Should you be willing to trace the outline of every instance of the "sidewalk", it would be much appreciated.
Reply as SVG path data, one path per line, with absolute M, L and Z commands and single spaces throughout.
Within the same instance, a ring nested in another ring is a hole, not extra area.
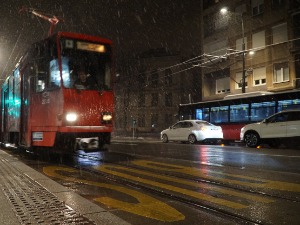
M 0 149 L 0 219 L 1 225 L 34 224 L 83 224 L 116 225 L 131 225 L 114 215 L 105 209 L 91 202 L 72 191 L 50 179 L 44 175 L 38 172 L 21 162 L 16 158 Z

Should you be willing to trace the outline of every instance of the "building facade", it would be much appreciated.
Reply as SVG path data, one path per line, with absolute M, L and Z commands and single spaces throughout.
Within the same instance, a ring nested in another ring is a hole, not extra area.
M 116 135 L 128 135 L 143 136 L 147 134 L 158 136 L 161 130 L 165 129 L 177 121 L 178 121 L 178 105 L 181 103 L 188 103 L 192 101 L 201 101 L 201 85 L 200 72 L 198 67 L 193 67 L 191 63 L 186 62 L 181 58 L 180 54 L 172 54 L 163 49 L 154 49 L 143 53 L 127 64 L 124 64 L 127 69 L 123 70 L 116 85 L 116 110 L 115 131 Z
M 295 0 L 288 1 L 276 0 L 222 0 L 218 1 L 204 1 L 203 6 L 203 49 L 202 60 L 200 65 L 202 69 L 202 100 L 206 101 L 210 100 L 221 99 L 230 94 L 237 94 L 242 93 L 244 87 L 245 92 L 269 91 L 275 92 L 299 88 L 300 70 L 300 2 Z M 220 12 L 225 6 L 227 11 Z

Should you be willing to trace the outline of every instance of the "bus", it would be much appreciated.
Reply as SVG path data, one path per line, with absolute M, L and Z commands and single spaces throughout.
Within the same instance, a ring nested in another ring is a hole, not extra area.
M 104 145 L 110 143 L 113 127 L 114 105 L 113 80 L 114 68 L 113 64 L 112 41 L 104 38 L 83 34 L 67 32 L 58 32 L 45 39 L 31 45 L 14 69 L 7 77 L 1 88 L 1 99 L 0 142 L 5 145 L 12 145 L 34 151 L 38 150 L 47 149 L 62 151 L 72 151 L 78 149 L 89 151 L 96 151 L 104 149 Z M 94 86 L 77 88 L 74 84 L 78 77 L 79 71 L 84 71 Z
M 216 125 L 222 126 L 224 137 L 224 142 L 236 141 L 240 141 L 240 129 L 247 124 L 258 122 L 273 114 L 283 110 L 300 108 L 300 90 L 295 89 L 282 92 L 255 92 L 232 95 L 227 95 L 224 99 L 211 101 L 183 104 L 179 105 L 179 120 L 190 119 L 195 119 L 204 120 Z

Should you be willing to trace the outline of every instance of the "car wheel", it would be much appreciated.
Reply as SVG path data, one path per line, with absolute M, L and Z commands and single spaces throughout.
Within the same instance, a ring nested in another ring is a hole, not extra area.
M 258 134 L 255 132 L 249 132 L 245 134 L 244 140 L 247 146 L 253 148 L 257 147 L 259 144 L 260 139 Z
M 168 136 L 165 134 L 163 134 L 162 139 L 163 143 L 167 143 L 168 141 Z
M 197 141 L 196 137 L 194 136 L 196 135 L 190 134 L 188 137 L 188 142 L 191 144 L 195 144 Z

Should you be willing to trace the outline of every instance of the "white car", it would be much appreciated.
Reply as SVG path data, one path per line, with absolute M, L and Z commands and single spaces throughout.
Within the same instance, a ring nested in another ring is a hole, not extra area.
M 197 142 L 206 142 L 204 141 L 211 142 L 215 142 L 213 143 L 221 142 L 223 138 L 223 132 L 221 127 L 220 126 L 216 126 L 206 121 L 200 120 L 184 120 L 176 123 L 172 126 L 167 129 L 162 131 L 161 134 L 161 140 L 165 143 L 169 142 L 170 141 L 175 141 L 188 142 L 191 144 L 193 144 Z
M 273 147 L 278 147 L 282 143 L 288 146 L 292 146 L 298 143 L 300 138 L 300 110 L 287 110 L 275 114 L 267 118 L 260 122 L 246 125 L 241 129 L 240 136 L 241 141 L 245 142 L 247 146 L 252 147 L 257 147 L 261 143 L 266 143 Z

